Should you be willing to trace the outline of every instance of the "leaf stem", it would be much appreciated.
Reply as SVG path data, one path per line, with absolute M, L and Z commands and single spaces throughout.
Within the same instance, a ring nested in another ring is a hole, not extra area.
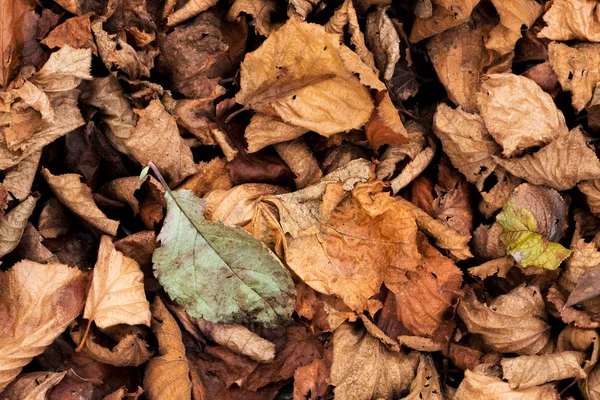
M 82 338 L 78 346 L 75 350 L 75 352 L 79 353 L 82 350 L 86 340 L 89 334 L 92 322 L 92 321 L 91 317 L 88 321 L 88 323 L 86 329 Z
M 156 165 L 151 161 L 148 162 L 148 167 L 150 167 L 160 182 L 168 193 L 172 196 L 172 193 L 169 186 L 164 179 L 162 175 Z

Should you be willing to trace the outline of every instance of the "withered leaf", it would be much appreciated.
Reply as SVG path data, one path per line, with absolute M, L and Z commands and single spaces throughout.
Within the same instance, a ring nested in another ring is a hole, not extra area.
M 443 393 L 440 386 L 440 378 L 430 354 L 420 354 L 420 359 L 416 374 L 416 376 L 411 384 L 410 393 L 401 400 L 443 400 Z
M 43 239 L 44 239 L 31 223 L 27 223 L 19 244 L 15 250 L 16 255 L 20 260 L 24 259 L 37 262 L 42 264 L 52 262 L 58 262 L 57 258 L 47 247 L 42 244 Z
M 392 193 L 396 194 L 411 182 L 426 169 L 432 160 L 435 154 L 435 146 L 432 145 L 427 147 L 413 158 L 404 168 L 398 176 L 391 181 Z
M 488 79 L 483 81 L 480 92 L 477 97 L 481 115 L 490 134 L 503 148 L 503 155 L 508 156 L 517 155 L 528 148 L 547 144 L 567 133 L 568 131 L 563 114 L 556 106 L 551 96 L 543 91 L 534 81 L 524 77 L 508 73 L 488 75 Z
M 167 23 L 168 26 L 173 26 L 178 24 L 201 13 L 211 7 L 217 4 L 218 0 L 188 0 L 185 5 L 178 10 L 168 16 Z
M 278 143 L 273 146 L 282 159 L 290 168 L 296 176 L 295 180 L 296 188 L 301 189 L 315 183 L 320 180 L 323 174 L 318 163 L 310 149 L 302 138 L 299 138 L 288 142 Z
M 547 25 L 540 31 L 539 36 L 553 40 L 567 41 L 576 39 L 581 41 L 600 42 L 600 22 L 598 18 L 598 12 L 597 5 L 594 1 L 586 0 L 558 0 L 553 2 L 543 18 Z
M 0 272 L 0 285 L 2 289 L 0 299 L 1 316 L 4 321 L 0 337 L 0 391 L 4 389 L 33 358 L 43 352 L 45 347 L 53 342 L 82 310 L 87 282 L 86 275 L 77 269 L 60 264 L 40 264 L 30 261 L 21 261 L 5 272 Z
M 491 302 L 489 306 L 478 301 L 471 287 L 465 291 L 465 297 L 460 302 L 457 309 L 458 314 L 464 322 L 470 333 L 480 335 L 484 342 L 494 351 L 515 353 L 525 355 L 534 355 L 539 353 L 547 344 L 550 338 L 549 326 L 546 321 L 546 314 L 544 302 L 538 289 L 534 287 L 519 286 L 507 294 L 499 296 Z
M 39 195 L 33 195 L 28 197 L 21 203 L 0 218 L 0 257 L 4 256 L 16 248 L 20 240 L 27 223 L 27 222 L 33 211 Z
M 587 270 L 584 275 L 580 278 L 578 283 L 570 294 L 564 307 L 569 307 L 587 300 L 591 299 L 600 295 L 600 288 L 597 288 L 600 277 L 600 264 Z
M 564 351 L 551 354 L 536 356 L 522 356 L 514 358 L 504 358 L 501 362 L 503 374 L 504 378 L 508 380 L 509 385 L 511 389 L 520 389 L 534 387 L 552 381 L 572 378 L 581 379 L 587 377 L 580 365 L 583 363 L 584 353 L 575 351 Z
M 56 238 L 69 232 L 72 223 L 71 216 L 56 198 L 52 198 L 43 206 L 38 223 L 38 229 L 41 235 L 45 238 Z
M 376 65 L 381 72 L 381 76 L 385 82 L 390 82 L 394 73 L 394 69 L 401 56 L 400 51 L 400 38 L 392 21 L 386 12 L 386 8 L 381 6 L 376 8 L 368 14 L 367 18 L 365 31 L 366 43 L 373 53 Z
M 415 376 L 419 359 L 417 353 L 412 352 L 408 354 L 390 351 L 376 338 L 372 336 L 365 330 L 347 323 L 339 327 L 335 332 L 333 338 L 333 355 L 330 380 L 331 384 L 335 386 L 334 392 L 336 398 L 342 399 L 371 398 L 389 398 L 398 397 L 407 392 Z
M 81 182 L 81 177 L 76 174 L 53 175 L 48 169 L 43 168 L 42 173 L 48 184 L 59 200 L 64 205 L 81 218 L 88 223 L 101 231 L 115 236 L 120 222 L 109 219 L 96 205 L 92 196 L 91 190 L 88 186 Z
M 399 145 L 406 144 L 408 134 L 391 99 L 389 94 L 385 92 L 379 92 L 375 97 L 375 109 L 370 119 L 365 126 L 365 133 L 372 148 L 376 150 L 383 145 Z
M 491 260 L 486 262 L 478 266 L 469 268 L 468 272 L 471 275 L 483 279 L 495 275 L 499 277 L 506 277 L 507 273 L 514 265 L 514 260 L 509 257 L 504 257 Z
M 87 48 L 91 49 L 93 53 L 97 55 L 97 49 L 91 32 L 90 17 L 89 15 L 83 15 L 70 18 L 52 30 L 44 39 L 41 43 L 51 48 L 68 46 L 79 49 L 83 49 Z
M 325 396 L 329 390 L 329 386 L 327 382 L 330 374 L 331 360 L 332 354 L 331 349 L 325 349 L 325 354 L 323 358 L 316 359 L 310 364 L 297 368 L 294 374 L 294 400 L 316 400 Z
M 234 20 L 240 18 L 240 14 L 244 13 L 250 15 L 254 18 L 256 31 L 263 36 L 268 36 L 271 32 L 271 14 L 276 8 L 277 2 L 274 0 L 235 0 L 227 14 L 227 18 L 230 20 Z
M 41 155 L 41 151 L 39 151 L 31 154 L 23 159 L 16 165 L 4 171 L 5 175 L 2 185 L 18 200 L 25 200 L 29 194 L 36 174 Z
M 1 34 L 0 45 L 0 86 L 5 88 L 16 71 L 19 65 L 24 40 L 21 25 L 26 14 L 35 7 L 35 2 L 30 0 L 15 2 L 8 0 L 3 0 L 0 4 L 0 30 Z
M 141 188 L 143 183 L 147 181 L 163 194 L 164 190 L 157 180 L 150 176 L 143 180 L 141 180 L 136 176 L 132 177 L 125 177 L 114 180 L 104 185 L 100 190 L 101 193 L 109 197 L 127 204 L 131 207 L 131 208 L 136 216 L 140 210 L 140 205 L 138 200 L 135 196 L 136 192 Z
M 492 2 L 500 17 L 500 23 L 489 32 L 489 37 L 485 44 L 487 49 L 495 51 L 501 55 L 507 54 L 513 51 L 517 40 L 521 38 L 521 32 L 526 28 L 530 28 L 541 14 L 544 7 L 534 0 L 512 0 L 508 1 L 498 0 L 493 0 Z
M 0 396 L 7 399 L 22 400 L 45 400 L 52 389 L 55 386 L 64 378 L 68 371 L 63 372 L 35 372 L 22 375 L 5 389 Z
M 458 0 L 451 3 L 446 6 L 435 4 L 430 17 L 424 19 L 418 18 L 416 19 L 410 34 L 409 39 L 411 43 L 415 43 L 432 36 L 459 25 L 466 21 L 475 7 L 479 2 L 479 0 Z
M 217 157 L 206 163 L 202 162 L 198 164 L 199 172 L 187 179 L 178 189 L 185 189 L 190 190 L 198 197 L 204 197 L 205 195 L 213 190 L 227 190 L 232 188 L 232 179 L 229 171 L 227 167 L 225 158 L 219 158 Z
M 591 212 L 596 215 L 600 214 L 600 179 L 595 179 L 591 180 L 588 180 L 578 183 L 577 187 L 585 196 L 586 202 Z
M 256 113 L 252 118 L 244 133 L 245 138 L 248 144 L 248 152 L 251 153 L 258 151 L 267 146 L 273 144 L 287 141 L 295 139 L 307 132 L 307 129 L 289 124 L 282 121 L 278 118 L 273 117 L 260 113 Z

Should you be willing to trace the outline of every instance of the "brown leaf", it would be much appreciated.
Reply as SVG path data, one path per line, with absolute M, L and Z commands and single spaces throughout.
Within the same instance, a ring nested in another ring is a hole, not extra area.
M 176 116 L 177 124 L 191 133 L 199 140 L 201 145 L 213 145 L 217 144 L 211 130 L 213 124 L 212 120 L 215 112 L 214 99 L 210 97 L 201 99 L 182 99 L 177 101 L 173 111 L 174 115 Z
M 93 54 L 97 55 L 97 49 L 91 32 L 90 19 L 90 15 L 84 15 L 82 16 L 73 17 L 68 19 L 49 33 L 41 43 L 44 44 L 50 48 L 61 48 L 68 45 L 68 46 L 79 49 L 88 48 L 92 50 Z
M 0 257 L 2 257 L 16 248 L 20 240 L 27 223 L 27 222 L 33 211 L 39 195 L 33 195 L 28 197 L 21 203 L 0 218 Z
M 0 285 L 2 289 L 0 299 L 1 318 L 4 322 L 0 337 L 0 391 L 4 389 L 33 358 L 43 352 L 44 348 L 53 342 L 82 310 L 87 282 L 86 276 L 76 268 L 71 268 L 61 264 L 40 264 L 29 261 L 21 261 L 5 272 L 0 272 Z
M 531 27 L 541 14 L 543 10 L 543 6 L 534 0 L 512 0 L 508 1 L 494 0 L 492 2 L 500 17 L 500 23 L 489 32 L 489 37 L 485 44 L 487 49 L 495 51 L 501 55 L 505 55 L 513 51 L 516 43 L 522 37 L 521 32 Z
M 503 148 L 503 155 L 508 156 L 517 155 L 529 148 L 546 144 L 568 133 L 568 131 L 563 114 L 556 106 L 551 96 L 543 91 L 535 82 L 527 78 L 508 73 L 488 75 L 488 79 L 483 81 L 481 91 L 477 96 L 480 112 L 486 127 L 491 135 Z M 519 107 L 515 108 L 516 103 Z
M 522 75 L 536 82 L 545 92 L 549 93 L 553 97 L 557 94 L 560 89 L 558 78 L 550 62 L 546 61 L 536 65 L 524 72 Z
M 240 14 L 244 13 L 252 16 L 254 19 L 255 28 L 258 33 L 264 36 L 268 36 L 271 32 L 272 28 L 271 23 L 271 14 L 277 7 L 277 2 L 274 0 L 235 0 L 228 12 L 226 18 L 231 21 L 240 19 Z
M 586 400 L 596 400 L 600 398 L 600 390 L 598 385 L 600 381 L 600 367 L 596 366 L 588 375 L 587 379 L 579 382 L 580 390 L 582 394 Z
M 432 160 L 435 154 L 435 147 L 431 142 L 431 146 L 427 147 L 413 158 L 404 168 L 398 176 L 391 181 L 392 193 L 396 194 L 411 182 L 426 169 Z
M 389 83 L 393 76 L 395 67 L 401 56 L 400 51 L 400 38 L 391 19 L 386 12 L 386 8 L 381 6 L 372 10 L 367 16 L 365 32 L 366 42 L 369 48 L 373 53 L 376 66 L 381 72 L 381 76 L 384 81 Z
M 377 178 L 381 180 L 386 180 L 393 176 L 396 169 L 396 165 L 402 161 L 407 157 L 413 159 L 424 150 L 427 144 L 427 129 L 421 124 L 413 120 L 408 120 L 405 126 L 408 136 L 408 143 L 388 147 L 379 159 L 380 163 L 376 165 Z
M 28 260 L 43 264 L 52 262 L 54 263 L 59 262 L 57 258 L 47 247 L 42 244 L 43 238 L 31 223 L 27 223 L 21 240 L 15 251 L 18 260 Z
M 56 238 L 69 232 L 71 228 L 71 216 L 65 208 L 60 203 L 56 198 L 51 198 L 44 206 L 41 211 L 38 223 L 38 228 L 41 235 L 45 238 Z
M 495 275 L 502 278 L 506 277 L 509 270 L 515 265 L 513 259 L 509 257 L 503 257 L 488 261 L 478 266 L 469 268 L 468 270 L 469 274 L 475 277 L 482 279 Z
M 325 349 L 323 358 L 316 359 L 310 364 L 297 368 L 294 374 L 294 400 L 317 400 L 326 396 L 329 390 L 328 380 L 330 372 L 332 353 L 330 348 Z
M 330 381 L 335 387 L 334 391 L 336 399 L 390 398 L 398 397 L 408 390 L 414 377 L 418 362 L 417 353 L 405 354 L 401 352 L 393 352 L 389 350 L 377 339 L 364 330 L 349 324 L 344 324 L 335 331 L 333 338 L 333 354 Z
M 524 389 L 516 390 L 510 388 L 509 384 L 503 381 L 498 377 L 486 374 L 484 371 L 476 371 L 466 370 L 465 376 L 458 389 L 453 399 L 458 400 L 470 400 L 476 398 L 492 398 L 496 399 L 503 398 L 508 398 L 516 400 L 556 400 L 560 398 L 553 385 L 546 385 Z
M 103 400 L 122 400 L 126 398 L 126 400 L 136 400 L 143 394 L 143 390 L 140 386 L 135 392 L 131 392 L 125 387 L 121 387 L 121 388 L 112 393 L 107 396 L 105 396 Z
M 296 176 L 295 180 L 296 188 L 301 189 L 317 182 L 321 179 L 323 174 L 316 159 L 310 149 L 302 138 L 300 138 L 287 142 L 278 143 L 274 145 L 275 150 Z
M 505 257 L 507 253 L 506 247 L 501 239 L 502 227 L 496 222 L 489 225 L 482 224 L 473 232 L 473 249 L 478 259 L 487 260 L 487 261 L 499 258 Z
M 544 21 L 548 25 L 542 29 L 537 36 L 554 40 L 566 41 L 576 39 L 581 41 L 600 42 L 600 22 L 597 15 L 597 5 L 595 2 L 586 0 L 558 0 L 552 3 L 550 7 L 543 16 Z
M 415 43 L 432 36 L 459 25 L 466 21 L 475 7 L 479 2 L 479 0 L 453 0 L 445 6 L 435 4 L 431 16 L 425 19 L 417 18 L 411 31 L 409 39 L 411 43 Z
M 551 381 L 560 380 L 571 378 L 582 379 L 586 377 L 586 374 L 580 366 L 584 358 L 584 353 L 573 351 L 563 351 L 551 354 L 536 356 L 522 356 L 514 358 L 503 358 L 501 362 L 503 375 L 508 382 L 511 389 L 520 389 L 534 387 Z
M 157 338 L 159 346 L 158 355 L 151 359 L 146 366 L 144 378 L 144 390 L 150 400 L 164 400 L 176 398 L 184 400 L 191 399 L 191 384 L 189 374 L 189 366 L 185 354 L 185 349 L 182 341 L 181 332 L 175 320 L 170 314 L 159 297 L 156 297 L 153 306 L 152 329 Z
M 577 184 L 577 188 L 585 195 L 586 202 L 588 206 L 590 211 L 595 215 L 600 214 L 600 179 L 596 179 L 590 180 L 583 181 Z
M 5 175 L 2 185 L 18 200 L 25 200 L 29 196 L 38 166 L 41 155 L 41 151 L 30 154 L 16 165 L 4 171 Z
M 178 189 L 187 189 L 192 191 L 194 195 L 201 198 L 213 190 L 227 190 L 232 188 L 232 181 L 229 171 L 226 166 L 226 162 L 224 158 L 215 158 L 207 163 L 203 162 L 198 165 L 199 172 L 187 179 Z
M 489 306 L 478 301 L 472 289 L 467 289 L 465 297 L 458 305 L 457 311 L 470 333 L 480 335 L 486 344 L 495 351 L 514 353 L 524 355 L 532 355 L 537 354 L 545 348 L 548 343 L 550 335 L 544 303 L 541 295 L 536 287 L 519 286 L 507 294 L 499 296 L 492 301 Z
M 496 161 L 514 175 L 524 179 L 533 184 L 547 186 L 559 190 L 567 190 L 572 188 L 581 181 L 600 178 L 600 162 L 597 157 L 594 150 L 588 147 L 586 138 L 580 126 L 568 132 L 564 132 L 555 140 L 535 153 L 518 158 L 506 159 L 498 157 L 493 157 Z
M 522 180 L 513 176 L 500 166 L 497 166 L 493 172 L 493 176 L 491 179 L 495 178 L 497 182 L 493 187 L 486 191 L 481 191 L 480 194 L 482 198 L 478 206 L 478 210 L 488 219 L 494 216 L 498 210 L 500 210 L 509 197 L 513 190 L 522 183 Z
M 570 294 L 564 307 L 569 307 L 574 305 L 596 297 L 600 295 L 600 288 L 597 287 L 598 285 L 600 273 L 600 265 L 597 265 L 585 271 L 587 272 L 580 278 L 578 283 Z
M 215 342 L 226 347 L 235 352 L 246 356 L 253 360 L 261 362 L 268 362 L 273 360 L 275 356 L 275 345 L 269 341 L 260 337 L 260 336 L 241 325 L 221 325 L 213 324 L 199 317 L 197 324 L 201 332 Z
M 134 215 L 139 213 L 140 204 L 135 196 L 136 192 L 141 189 L 143 183 L 146 182 L 153 186 L 163 194 L 164 190 L 158 181 L 151 176 L 141 181 L 138 176 L 133 176 L 131 177 L 125 177 L 114 180 L 104 185 L 99 192 L 104 195 L 127 204 L 132 208 Z
M 390 97 L 387 92 L 379 92 L 375 97 L 375 109 L 370 119 L 365 126 L 365 133 L 372 148 L 376 150 L 383 145 L 401 145 L 407 142 L 408 134 Z
M 593 329 L 584 329 L 576 327 L 572 325 L 567 325 L 561 332 L 557 340 L 557 351 L 577 351 L 586 353 L 586 358 L 583 369 L 587 374 L 596 364 L 600 355 L 600 335 Z
M 424 175 L 419 175 L 412 183 L 411 187 L 410 202 L 418 207 L 429 215 L 433 217 L 435 216 L 434 203 L 434 184 Z
M 571 47 L 561 43 L 553 42 L 548 45 L 549 61 L 557 77 L 563 90 L 572 92 L 572 103 L 577 112 L 581 112 L 591 100 L 596 85 L 600 80 L 600 71 L 593 67 L 600 62 L 600 45 L 596 44 L 582 44 Z
M 246 128 L 244 136 L 248 144 L 248 153 L 254 153 L 269 145 L 296 139 L 306 133 L 307 129 L 289 124 L 282 121 L 278 118 L 273 117 L 260 113 L 256 113 L 252 118 L 249 124 Z
M 247 107 L 279 118 L 294 125 L 309 129 L 325 136 L 362 127 L 368 120 L 374 108 L 368 89 L 363 84 L 378 90 L 385 90 L 384 86 L 377 78 L 371 69 L 360 60 L 359 56 L 340 44 L 337 35 L 327 33 L 322 26 L 299 22 L 291 18 L 282 28 L 270 35 L 256 51 L 247 54 L 241 66 L 241 89 L 236 96 L 236 100 Z M 303 37 L 302 41 L 289 45 L 291 37 Z M 351 97 L 352 103 L 347 102 Z M 306 48 L 307 42 L 310 48 Z
M 470 186 L 465 180 L 461 180 L 452 188 L 441 197 L 435 200 L 435 217 L 445 222 L 448 227 L 452 228 L 462 235 L 470 236 L 473 230 L 473 211 L 471 206 L 470 193 Z
M 171 27 L 187 20 L 205 11 L 216 4 L 219 0 L 188 0 L 185 5 L 173 13 L 168 16 L 167 26 Z
M 6 399 L 21 400 L 45 400 L 52 389 L 55 386 L 62 380 L 67 373 L 67 371 L 62 372 L 35 372 L 22 375 L 5 389 L 0 396 Z
M 184 179 L 197 171 L 190 148 L 186 145 L 181 137 L 173 116 L 167 112 L 159 100 L 152 100 L 147 108 L 135 111 L 140 118 L 130 137 L 125 141 L 125 145 L 130 155 L 142 165 L 147 165 L 150 161 L 154 162 L 163 175 L 167 178 L 170 184 L 176 185 Z
M 333 332 L 341 325 L 348 320 L 351 321 L 356 321 L 357 315 L 339 298 L 335 296 L 325 295 L 317 292 L 303 282 L 296 284 L 297 294 L 295 308 L 296 313 L 301 317 L 311 321 L 311 330 L 319 332 Z
M 0 30 L 1 34 L 0 45 L 0 52 L 1 56 L 0 65 L 0 85 L 5 88 L 18 68 L 23 47 L 23 33 L 20 28 L 26 14 L 35 7 L 35 2 L 31 1 L 24 1 L 14 2 L 10 0 L 3 0 L 0 6 Z
M 92 196 L 91 189 L 86 185 L 81 182 L 81 176 L 74 174 L 52 175 L 48 169 L 43 168 L 41 172 L 50 187 L 60 202 L 85 221 L 101 231 L 115 236 L 120 222 L 109 219 L 96 205 Z
M 410 393 L 401 400 L 443 400 L 443 394 L 440 385 L 440 378 L 432 359 L 430 355 L 426 354 L 421 354 L 420 359 L 415 378 L 411 384 Z

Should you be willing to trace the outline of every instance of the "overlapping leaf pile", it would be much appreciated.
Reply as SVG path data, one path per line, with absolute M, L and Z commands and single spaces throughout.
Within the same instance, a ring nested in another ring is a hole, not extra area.
M 341 399 L 600 399 L 600 162 L 596 140 L 600 134 L 600 7 L 596 0 L 219 0 L 0 0 L 0 399 Z

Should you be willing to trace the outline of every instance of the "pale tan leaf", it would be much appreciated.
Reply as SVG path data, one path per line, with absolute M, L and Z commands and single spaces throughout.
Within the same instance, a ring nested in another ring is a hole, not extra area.
M 305 21 L 307 16 L 311 13 L 314 7 L 319 4 L 323 0 L 290 0 L 288 6 L 287 13 L 288 17 L 296 19 L 301 21 Z
M 600 42 L 600 16 L 597 2 L 593 0 L 556 0 L 551 5 L 548 11 L 544 14 L 543 18 L 547 25 L 540 32 L 537 36 L 554 40 L 565 41 L 577 39 L 581 41 Z
M 69 46 L 65 46 L 56 52 L 52 53 L 47 61 L 42 68 L 32 77 L 31 82 L 46 92 L 55 92 L 68 91 L 75 88 L 84 80 L 89 80 L 93 78 L 90 74 L 91 64 L 91 49 L 75 49 Z
M 136 191 L 139 190 L 144 182 L 149 182 L 149 184 L 154 185 L 156 189 L 162 193 L 164 193 L 164 189 L 157 180 L 150 176 L 143 180 L 140 180 L 138 176 L 119 178 L 107 183 L 100 189 L 100 193 L 108 197 L 129 205 L 133 211 L 134 215 L 138 215 L 140 206 L 138 200 L 135 196 Z
M 402 335 L 397 337 L 397 341 L 401 346 L 405 346 L 413 350 L 424 352 L 434 352 L 443 350 L 446 344 L 439 342 L 435 342 L 433 339 L 419 336 Z
M 38 222 L 38 228 L 41 235 L 45 238 L 56 238 L 65 234 L 68 233 L 71 227 L 71 219 L 72 217 L 65 209 L 56 198 L 52 198 L 43 206 Z
M 472 289 L 467 289 L 465 297 L 459 304 L 457 310 L 458 314 L 465 324 L 470 333 L 480 335 L 484 342 L 495 351 L 514 353 L 525 355 L 535 355 L 545 348 L 550 338 L 550 326 L 546 323 L 547 318 L 543 299 L 539 291 L 536 287 L 519 286 L 507 294 L 499 296 L 492 301 L 489 306 L 480 302 L 476 297 Z
M 275 150 L 296 176 L 294 180 L 297 188 L 301 189 L 319 181 L 323 174 L 318 163 L 310 149 L 302 138 L 299 138 L 291 141 L 279 143 L 274 145 Z
M 233 21 L 240 18 L 240 14 L 244 13 L 252 16 L 255 21 L 255 28 L 258 33 L 264 36 L 268 36 L 271 32 L 272 29 L 271 24 L 271 18 L 270 14 L 276 9 L 277 2 L 274 0 L 235 0 L 228 12 L 226 16 L 227 20 Z
M 419 175 L 425 170 L 432 160 L 435 154 L 435 147 L 432 145 L 431 147 L 427 147 L 413 158 L 404 168 L 398 176 L 391 181 L 392 193 L 397 194 L 398 192 L 409 184 Z
M 248 144 L 248 152 L 253 153 L 272 144 L 283 142 L 295 139 L 307 132 L 307 129 L 289 124 L 282 121 L 278 118 L 269 116 L 261 113 L 256 113 L 251 119 L 249 124 L 246 128 L 244 135 Z
M 487 49 L 495 51 L 501 55 L 505 55 L 513 51 L 516 43 L 522 37 L 521 32 L 531 27 L 543 11 L 543 6 L 534 0 L 491 0 L 500 17 L 500 23 L 490 31 L 488 39 L 485 44 Z
M 218 0 L 188 0 L 184 6 L 179 9 L 168 16 L 167 21 L 167 26 L 171 27 L 187 20 L 197 15 L 213 6 L 217 4 Z
M 580 391 L 586 400 L 596 400 L 600 399 L 600 365 L 597 365 L 588 375 L 587 379 L 583 380 L 579 382 Z
M 482 279 L 495 275 L 499 277 L 504 278 L 510 269 L 515 265 L 514 260 L 510 257 L 503 257 L 492 260 L 486 262 L 478 266 L 469 268 L 468 270 L 469 274 L 475 277 Z
M 221 130 L 221 129 L 215 128 L 211 129 L 211 133 L 215 141 L 219 146 L 224 155 L 228 162 L 230 162 L 234 160 L 238 154 L 238 149 L 233 146 L 226 133 Z
M 411 384 L 410 393 L 401 400 L 443 400 L 443 393 L 440 386 L 440 378 L 434 363 L 430 355 L 426 354 L 420 354 L 420 359 L 415 378 Z
M 600 44 L 580 44 L 571 47 L 561 43 L 553 42 L 548 45 L 548 52 L 549 60 L 563 90 L 571 92 L 573 107 L 579 112 L 585 108 L 592 98 L 595 87 L 600 80 L 600 70 L 596 67 L 600 62 Z
M 488 75 L 488 79 L 483 81 L 481 91 L 477 96 L 480 112 L 486 127 L 490 134 L 503 148 L 503 154 L 507 156 L 518 155 L 528 148 L 548 144 L 568 131 L 563 114 L 556 106 L 551 96 L 543 91 L 534 81 L 524 77 L 508 73 Z
M 236 96 L 236 100 L 247 107 L 273 116 L 277 116 L 286 122 L 314 131 L 325 136 L 362 127 L 368 120 L 374 108 L 368 88 L 364 84 L 378 90 L 385 90 L 384 85 L 378 80 L 373 71 L 360 60 L 359 56 L 340 43 L 337 35 L 326 33 L 324 27 L 314 24 L 305 23 L 290 19 L 284 26 L 269 36 L 257 50 L 247 54 L 241 66 L 240 90 Z
M 577 188 L 585 195 L 586 202 L 591 212 L 596 215 L 600 215 L 600 179 L 589 180 L 583 181 L 577 184 Z
M 110 237 L 102 236 L 98 253 L 98 259 L 93 270 L 92 284 L 89 291 L 83 316 L 90 322 L 94 321 L 99 328 L 107 328 L 119 324 L 127 324 L 132 325 L 141 324 L 149 326 L 151 315 L 144 291 L 143 280 L 143 275 L 138 264 L 132 259 L 125 256 L 115 249 Z
M 381 76 L 385 82 L 389 82 L 393 76 L 395 67 L 401 56 L 400 51 L 400 38 L 392 21 L 387 14 L 385 7 L 377 7 L 370 12 L 367 16 L 365 34 L 367 44 L 369 48 L 373 53 L 377 67 L 381 72 Z
M 511 389 L 520 389 L 534 387 L 551 381 L 560 380 L 571 378 L 582 379 L 586 377 L 586 374 L 580 365 L 584 359 L 584 353 L 575 351 L 563 351 L 551 354 L 536 356 L 522 356 L 514 358 L 502 358 L 501 363 L 504 378 L 507 380 Z
M 203 334 L 207 336 L 217 343 L 226 347 L 235 352 L 246 356 L 253 360 L 261 362 L 267 362 L 273 360 L 275 356 L 275 344 L 263 338 L 241 325 L 221 325 L 213 324 L 199 317 L 197 324 Z
M 35 8 L 35 2 L 30 0 L 21 1 L 3 0 L 0 5 L 0 86 L 6 88 L 13 75 L 18 68 L 21 58 L 21 53 L 23 49 L 24 35 L 21 26 L 27 13 Z
M 493 157 L 496 161 L 512 174 L 536 185 L 544 185 L 559 190 L 567 190 L 572 188 L 581 181 L 600 178 L 600 162 L 597 157 L 594 150 L 589 147 L 581 127 L 577 127 L 569 132 L 561 133 L 558 138 L 535 153 L 518 158 L 507 159 L 498 157 Z
M 588 374 L 596 364 L 600 356 L 600 336 L 596 330 L 592 329 L 585 329 L 577 327 L 573 325 L 567 325 L 561 332 L 557 340 L 557 351 L 576 351 L 586 353 L 586 359 L 582 369 Z
M 31 223 L 28 222 L 26 226 L 18 246 L 16 247 L 15 252 L 17 259 L 24 259 L 36 262 L 41 264 L 59 262 L 57 257 L 45 246 L 41 243 L 44 239 Z
M 3 398 L 13 400 L 46 400 L 49 393 L 48 392 L 62 380 L 68 372 L 66 371 L 62 372 L 35 372 L 22 375 L 15 381 L 7 387 L 5 391 L 0 394 Z
M 157 338 L 159 346 L 158 355 L 151 359 L 146 366 L 143 385 L 146 394 L 150 400 L 170 400 L 175 398 L 183 400 L 191 400 L 191 383 L 189 375 L 189 365 L 185 355 L 185 348 L 182 341 L 181 332 L 176 322 L 164 305 L 158 295 L 153 303 L 152 329 Z
M 101 231 L 115 236 L 120 222 L 109 219 L 96 205 L 92 196 L 91 189 L 81 181 L 81 176 L 76 174 L 52 175 L 48 169 L 43 168 L 41 172 L 50 187 L 60 202 L 77 215 L 94 227 Z
M 39 195 L 31 195 L 18 205 L 0 218 L 0 257 L 4 256 L 16 248 L 20 240 L 28 220 L 32 213 L 36 204 Z
M 150 161 L 154 162 L 160 171 L 168 180 L 170 184 L 176 185 L 184 179 L 197 171 L 190 148 L 184 142 L 179 133 L 177 125 L 172 115 L 167 112 L 159 100 L 152 100 L 147 108 L 136 111 L 140 118 L 130 137 L 124 142 L 129 154 L 142 165 L 147 165 Z
M 40 113 L 43 120 L 47 120 L 52 123 L 54 119 L 54 112 L 48 96 L 43 90 L 29 81 L 25 81 L 22 86 L 15 90 L 14 94 L 16 98 L 20 98 L 23 102 L 31 107 Z M 11 140 L 6 139 L 7 132 L 5 130 L 5 140 L 12 146 Z
M 405 354 L 401 352 L 393 352 L 389 350 L 377 339 L 364 330 L 349 324 L 344 324 L 335 331 L 333 338 L 333 356 L 330 381 L 335 387 L 334 391 L 336 399 L 395 398 L 407 391 L 414 377 L 418 362 L 417 353 Z
M 33 358 L 43 352 L 45 347 L 51 344 L 80 313 L 84 305 L 87 282 L 86 275 L 76 268 L 72 268 L 61 264 L 40 264 L 29 261 L 21 261 L 5 272 L 0 272 L 0 317 L 4 322 L 0 330 L 0 392 L 4 389 Z
M 386 180 L 393 176 L 396 169 L 396 165 L 407 157 L 413 159 L 424 150 L 427 143 L 427 132 L 426 128 L 416 121 L 412 120 L 406 122 L 405 126 L 408 137 L 408 143 L 397 145 L 389 146 L 381 156 L 379 162 L 376 166 L 377 178 L 381 180 Z
M 425 19 L 417 18 L 415 21 L 409 37 L 410 43 L 415 43 L 432 36 L 459 25 L 466 21 L 475 7 L 479 2 L 479 0 L 456 0 L 448 7 L 435 4 L 432 11 L 432 15 Z
M 37 151 L 24 158 L 16 165 L 4 171 L 5 177 L 2 183 L 5 188 L 12 193 L 14 197 L 20 200 L 24 200 L 30 193 L 41 156 L 41 151 Z

